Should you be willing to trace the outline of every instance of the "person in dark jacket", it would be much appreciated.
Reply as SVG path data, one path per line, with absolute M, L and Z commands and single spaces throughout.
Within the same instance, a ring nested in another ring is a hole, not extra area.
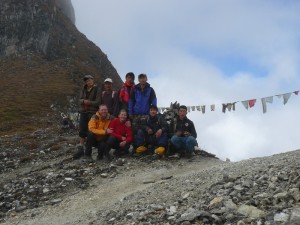
M 174 133 L 172 137 L 171 138 L 171 142 L 174 147 L 178 151 L 185 149 L 187 157 L 191 157 L 194 151 L 196 146 L 198 145 L 196 140 L 197 136 L 196 130 L 193 122 L 187 118 L 187 107 L 183 105 L 181 105 L 180 107 L 179 105 L 178 115 L 175 119 L 174 124 L 171 125 L 174 126 Z
M 169 128 L 167 123 L 163 116 L 162 115 L 158 113 L 158 109 L 157 106 L 152 105 L 151 107 L 150 105 L 149 115 L 146 116 L 145 123 L 143 127 L 143 129 L 139 129 L 137 135 L 137 146 L 136 152 L 139 153 L 145 152 L 147 150 L 147 146 L 151 145 L 155 148 L 154 153 L 154 154 L 158 156 L 162 156 L 165 152 L 165 150 L 167 146 L 168 137 L 167 132 Z
M 134 140 L 135 140 L 136 133 L 137 135 L 137 130 L 142 128 L 142 125 L 145 119 L 146 115 L 148 115 L 150 107 L 151 105 L 157 106 L 157 100 L 156 95 L 154 90 L 147 81 L 147 75 L 145 74 L 140 74 L 138 77 L 139 84 L 135 85 L 135 87 L 128 104 L 128 108 L 129 118 L 131 119 L 132 123 L 132 128 Z M 136 145 L 135 141 L 134 141 L 132 146 L 136 147 Z
M 128 108 L 129 116 L 142 115 L 146 115 L 149 113 L 149 109 L 151 105 L 153 105 L 157 106 L 157 100 L 156 95 L 154 90 L 147 81 L 147 75 L 145 74 L 140 74 L 138 77 L 139 84 L 136 85 L 133 92 L 128 104 Z
M 135 84 L 134 85 L 135 76 L 133 72 L 130 72 L 126 74 L 125 79 L 126 79 L 119 92 L 120 109 L 125 109 L 128 113 L 128 106 L 129 100 L 133 92 Z
M 113 82 L 111 78 L 106 78 L 104 81 L 104 89 L 101 94 L 100 103 L 106 105 L 108 108 L 108 112 L 115 117 L 117 117 L 119 112 L 119 101 L 118 92 L 114 90 L 113 89 Z
M 83 79 L 85 83 L 85 84 L 81 92 L 79 100 L 79 110 L 78 110 L 80 115 L 79 124 L 79 132 L 80 142 L 78 146 L 77 144 L 77 151 L 73 156 L 74 159 L 77 159 L 84 155 L 84 144 L 86 139 L 88 135 L 88 123 L 92 116 L 93 115 L 98 111 L 98 109 L 100 102 L 100 98 L 99 89 L 97 85 L 94 81 L 94 79 L 92 75 L 85 75 Z

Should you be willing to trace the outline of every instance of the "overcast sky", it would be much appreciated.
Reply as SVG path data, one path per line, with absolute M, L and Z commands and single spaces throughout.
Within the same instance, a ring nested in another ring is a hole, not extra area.
M 206 105 L 206 112 L 191 111 L 187 116 L 194 121 L 198 135 L 197 139 L 201 147 L 207 151 L 216 154 L 221 160 L 228 158 L 233 161 L 275 154 L 300 148 L 299 128 L 300 124 L 300 95 L 292 93 L 300 89 L 300 1 L 288 0 L 253 0 L 249 1 L 231 0 L 185 0 L 125 0 L 121 1 L 87 0 L 72 0 L 75 11 L 77 28 L 99 47 L 108 57 L 123 80 L 126 73 L 132 70 L 135 74 L 146 73 L 150 84 L 156 92 L 159 107 L 168 107 L 171 102 L 177 101 L 188 106 Z M 267 103 L 267 112 L 263 114 L 261 98 L 274 96 L 273 103 Z M 236 102 L 234 111 L 222 113 L 222 104 Z M 256 103 L 253 108 L 246 109 L 240 101 L 256 99 Z M 283 105 L 283 99 L 275 95 L 291 93 L 287 103 Z M 215 105 L 215 111 L 210 111 L 210 105 Z

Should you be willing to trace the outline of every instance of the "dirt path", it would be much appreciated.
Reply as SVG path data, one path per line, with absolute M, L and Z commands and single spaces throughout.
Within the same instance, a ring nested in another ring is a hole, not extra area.
M 155 182 L 160 182 L 163 177 L 181 177 L 192 173 L 195 171 L 199 171 L 207 169 L 223 163 L 224 162 L 214 158 L 204 158 L 197 155 L 191 162 L 185 159 L 183 159 L 176 161 L 163 161 L 158 164 L 147 164 L 147 166 L 141 167 L 133 167 L 127 171 L 121 173 L 114 178 L 107 178 L 95 177 L 90 188 L 79 192 L 68 195 L 59 204 L 42 207 L 25 211 L 11 218 L 4 224 L 37 225 L 68 225 L 79 224 L 86 225 L 91 221 L 95 221 L 97 212 L 104 209 L 111 209 L 114 203 L 121 201 L 125 197 L 135 192 L 144 190 Z

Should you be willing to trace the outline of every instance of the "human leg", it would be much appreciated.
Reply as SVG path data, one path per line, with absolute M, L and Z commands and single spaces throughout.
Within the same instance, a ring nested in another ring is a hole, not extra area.
M 185 141 L 185 146 L 188 156 L 191 156 L 194 151 L 195 146 L 197 146 L 197 142 L 195 138 L 192 136 L 188 136 Z
M 129 154 L 130 143 L 129 145 L 128 142 L 125 146 L 121 147 L 120 146 L 116 147 L 116 151 L 115 153 L 116 157 L 119 157 L 123 154 Z
M 91 118 L 93 114 L 91 113 L 81 113 L 80 115 L 79 126 L 79 130 L 80 144 L 82 144 L 83 145 L 87 137 L 89 132 L 88 129 L 88 123 Z
M 136 141 L 136 145 L 137 147 L 136 152 L 139 153 L 145 152 L 148 149 L 144 146 L 145 142 L 145 135 L 143 130 L 141 129 L 140 128 L 137 132 Z
M 175 135 L 171 137 L 171 142 L 174 147 L 178 150 L 184 147 L 185 147 L 184 144 L 184 137 L 179 137 Z
M 163 132 L 161 136 L 157 139 L 156 138 L 156 143 L 154 144 L 158 147 L 155 150 L 155 154 L 160 155 L 158 156 L 163 156 L 161 155 L 165 154 L 165 152 L 167 144 L 167 133 Z
M 111 155 L 110 157 L 109 153 L 111 149 L 115 144 L 118 140 L 117 141 L 116 137 L 112 136 L 109 136 L 106 141 L 106 144 L 104 150 L 104 155 L 107 159 L 111 160 Z
M 86 143 L 85 148 L 86 146 L 85 152 L 85 156 L 91 156 L 92 152 L 92 147 L 97 145 L 97 140 L 95 134 L 94 134 L 90 132 L 87 137 Z
M 88 114 L 86 113 L 82 113 L 80 114 L 79 127 L 79 131 L 80 143 L 76 146 L 77 148 L 77 150 L 75 154 L 73 154 L 73 159 L 78 159 L 84 156 L 84 146 L 83 146 L 87 136 L 88 130 L 87 123 L 88 125 Z
M 105 151 L 106 143 L 105 141 L 99 141 L 97 144 L 98 153 L 97 160 L 99 160 L 103 159 L 104 151 Z

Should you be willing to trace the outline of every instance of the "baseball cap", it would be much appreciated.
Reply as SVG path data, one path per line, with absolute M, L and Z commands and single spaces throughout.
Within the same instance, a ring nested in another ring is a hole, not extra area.
M 111 78 L 107 78 L 104 80 L 104 84 L 106 82 L 113 83 L 112 79 Z
M 89 79 L 94 79 L 92 75 L 85 75 L 83 79 L 85 81 Z

